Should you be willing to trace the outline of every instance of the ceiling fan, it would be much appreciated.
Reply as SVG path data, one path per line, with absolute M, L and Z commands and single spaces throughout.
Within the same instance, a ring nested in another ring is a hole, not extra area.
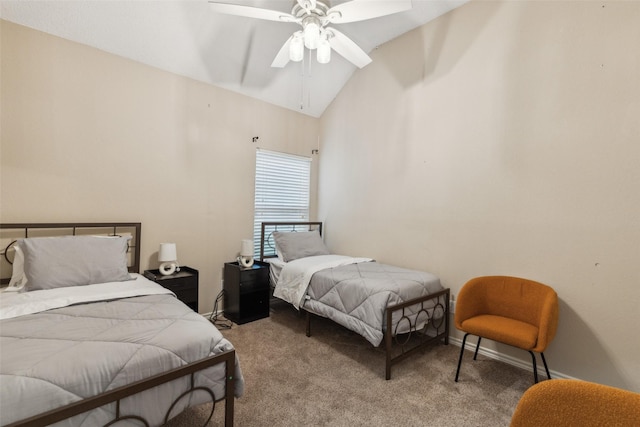
M 289 61 L 297 62 L 303 60 L 305 47 L 310 50 L 316 50 L 316 58 L 319 63 L 324 64 L 330 62 L 332 49 L 361 69 L 373 60 L 354 42 L 341 32 L 328 25 L 333 24 L 342 24 L 370 19 L 405 11 L 412 9 L 411 0 L 353 0 L 330 7 L 329 0 L 295 0 L 290 13 L 268 9 L 213 1 L 209 1 L 211 8 L 215 12 L 267 20 L 299 24 L 303 28 L 295 32 L 284 44 L 270 66 L 281 68 L 287 65 Z

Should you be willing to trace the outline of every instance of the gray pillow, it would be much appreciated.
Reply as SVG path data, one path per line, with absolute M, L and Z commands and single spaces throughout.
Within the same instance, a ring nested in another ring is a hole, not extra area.
M 278 253 L 282 256 L 283 261 L 287 262 L 304 257 L 320 255 L 327 255 L 331 253 L 324 244 L 318 230 L 307 232 L 273 232 L 273 236 Z
M 111 282 L 130 280 L 127 265 L 127 256 L 128 242 L 131 237 L 66 236 L 60 237 L 27 238 L 18 242 L 24 254 L 24 269 L 27 280 L 26 290 L 30 291 Z

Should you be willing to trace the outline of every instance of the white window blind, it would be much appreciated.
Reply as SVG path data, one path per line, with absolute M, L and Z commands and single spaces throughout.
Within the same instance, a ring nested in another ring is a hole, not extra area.
M 266 150 L 258 149 L 256 155 L 254 233 L 254 257 L 259 257 L 261 223 L 267 221 L 309 221 L 310 178 L 311 158 Z

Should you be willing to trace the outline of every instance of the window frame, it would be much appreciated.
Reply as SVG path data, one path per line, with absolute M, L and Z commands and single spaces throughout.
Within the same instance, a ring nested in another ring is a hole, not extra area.
M 254 185 L 254 227 L 253 231 L 254 247 L 254 258 L 259 258 L 260 252 L 261 222 L 306 222 L 310 220 L 311 202 L 311 172 L 312 158 L 304 156 L 257 148 L 256 153 L 255 180 Z

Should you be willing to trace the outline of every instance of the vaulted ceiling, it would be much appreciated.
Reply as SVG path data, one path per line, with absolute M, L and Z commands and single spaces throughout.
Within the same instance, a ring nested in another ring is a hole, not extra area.
M 121 0 L 47 1 L 1 0 L 0 15 L 2 19 L 93 47 L 161 69 L 214 85 L 318 118 L 358 68 L 334 52 L 329 64 L 320 64 L 313 59 L 297 63 L 291 61 L 283 68 L 272 68 L 271 63 L 283 44 L 300 26 L 294 23 L 277 22 L 220 14 L 212 11 L 207 0 L 159 1 Z M 368 53 L 385 43 L 467 2 L 469 0 L 412 0 L 412 10 L 365 21 L 334 25 L 337 29 L 349 37 Z M 224 0 L 228 3 L 272 9 L 290 13 L 295 0 Z M 380 0 L 351 0 L 360 3 L 375 2 Z M 330 2 L 333 7 L 346 1 L 334 0 Z

